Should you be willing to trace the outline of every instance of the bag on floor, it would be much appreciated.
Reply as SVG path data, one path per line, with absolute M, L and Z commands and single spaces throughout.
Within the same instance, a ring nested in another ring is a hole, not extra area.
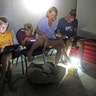
M 30 64 L 30 65 L 27 70 L 27 75 L 28 79 L 31 83 L 40 84 L 44 84 L 53 83 L 61 81 L 65 74 L 66 69 L 60 66 L 53 66 L 55 65 L 51 62 L 46 62 L 46 64 L 36 64 L 34 63 Z

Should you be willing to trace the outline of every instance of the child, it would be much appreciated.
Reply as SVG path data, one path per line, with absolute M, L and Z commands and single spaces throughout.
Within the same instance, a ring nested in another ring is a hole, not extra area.
M 10 60 L 12 57 L 12 52 L 6 53 L 7 54 L 3 53 L 3 51 L 6 46 L 13 45 L 13 41 L 14 37 L 12 33 L 8 30 L 7 31 L 8 24 L 8 20 L 4 17 L 0 17 L 0 51 L 1 49 L 0 54 L 0 60 L 2 64 L 2 72 L 0 82 L 0 96 L 3 96 L 4 82 L 5 76 L 7 76 L 9 88 L 12 90 L 10 91 L 17 91 L 15 87 L 13 86 L 12 81 L 12 71 L 11 73 L 12 69 L 12 63 L 11 65 Z
M 25 34 L 20 37 L 21 39 L 21 43 L 24 47 L 25 45 L 28 51 L 27 53 L 28 59 L 29 61 L 33 60 L 31 59 L 33 51 L 35 51 L 33 50 L 39 47 L 39 46 L 43 46 L 46 41 L 47 41 L 47 37 L 44 35 L 41 37 L 37 39 L 36 39 L 35 35 L 32 34 L 33 28 L 31 23 L 28 23 L 24 25 L 24 30 Z

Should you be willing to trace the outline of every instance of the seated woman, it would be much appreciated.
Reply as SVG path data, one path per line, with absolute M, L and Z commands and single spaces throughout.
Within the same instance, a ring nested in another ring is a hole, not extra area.
M 12 33 L 8 30 L 7 31 L 8 24 L 8 20 L 4 17 L 0 17 L 0 60 L 2 64 L 2 67 L 1 72 L 2 72 L 0 80 L 0 96 L 3 96 L 3 90 L 4 92 L 3 88 L 4 90 L 4 84 L 5 76 L 7 76 L 9 88 L 12 90 L 10 91 L 17 91 L 17 89 L 13 86 L 12 79 L 12 71 L 11 73 L 12 69 L 12 64 L 10 62 L 11 57 L 12 59 L 13 54 L 14 53 L 10 52 L 5 53 L 3 52 L 5 47 L 8 46 L 13 45 L 13 41 L 14 37 Z
M 24 30 L 25 34 L 24 34 L 20 37 L 21 43 L 23 46 L 27 47 L 28 52 L 27 53 L 28 59 L 30 62 L 32 55 L 32 54 L 34 50 L 35 49 L 39 47 L 39 46 L 43 47 L 46 41 L 48 40 L 46 36 L 43 36 L 37 39 L 36 38 L 32 33 L 33 29 L 32 24 L 30 23 L 28 23 L 24 25 Z
M 57 65 L 59 62 L 60 56 L 61 58 L 61 53 L 64 55 L 66 60 L 69 61 L 70 61 L 70 60 L 67 55 L 65 51 L 65 45 L 62 39 L 61 38 L 57 38 L 56 40 L 55 31 L 57 28 L 55 20 L 58 12 L 57 8 L 53 7 L 51 8 L 47 11 L 47 13 L 45 17 L 41 19 L 37 26 L 36 31 L 37 34 L 39 34 L 39 37 L 44 36 L 46 36 L 48 39 L 48 41 L 46 45 L 48 47 L 54 47 L 57 51 L 55 59 L 55 64 Z

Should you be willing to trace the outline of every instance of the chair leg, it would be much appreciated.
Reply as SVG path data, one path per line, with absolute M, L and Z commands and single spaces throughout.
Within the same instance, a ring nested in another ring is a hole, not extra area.
M 12 65 L 14 61 L 14 60 L 13 58 L 12 61 Z
M 24 73 L 24 69 L 23 60 L 23 56 L 21 56 L 21 60 L 22 70 L 23 75 Z
M 25 67 L 26 69 L 25 69 L 27 73 L 27 58 L 26 56 L 25 59 Z
M 17 67 L 19 57 L 17 57 L 16 64 Z M 12 59 L 12 65 L 14 63 L 14 59 Z
M 47 56 L 43 53 L 43 59 L 45 65 L 47 61 Z
M 17 57 L 16 64 L 17 67 L 19 57 Z
M 54 51 L 55 50 L 52 50 L 50 56 L 52 56 L 52 55 Z

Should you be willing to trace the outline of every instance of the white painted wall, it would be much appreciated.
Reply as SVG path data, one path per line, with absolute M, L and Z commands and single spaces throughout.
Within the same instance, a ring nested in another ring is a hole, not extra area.
M 79 32 L 78 34 L 85 34 L 83 35 L 87 34 L 91 34 L 89 35 L 85 35 L 89 38 L 92 37 L 96 39 L 96 0 L 77 0 L 77 16 L 79 23 L 78 33 Z
M 32 4 L 32 8 L 31 10 L 32 10 L 31 12 L 27 10 L 24 4 L 24 2 L 25 0 L 4 0 L 0 0 L 0 16 L 4 16 L 8 18 L 9 20 L 9 28 L 16 33 L 16 32 L 19 28 L 23 27 L 24 23 L 29 22 L 31 22 L 33 24 L 34 30 L 38 22 L 42 17 L 46 15 L 46 11 L 51 7 L 53 6 L 57 7 L 58 11 L 59 11 L 56 23 L 58 20 L 58 19 L 66 15 L 70 10 L 70 9 L 75 8 L 76 8 L 76 3 L 77 3 L 76 1 L 78 0 L 41 0 L 41 3 L 40 0 L 39 1 L 40 4 L 37 6 L 38 5 L 34 4 L 34 1 L 37 1 L 35 0 L 31 0 L 32 2 L 29 4 Z M 50 5 L 47 5 L 48 8 L 43 7 L 46 5 L 43 5 L 49 1 L 50 1 L 52 2 L 48 4 Z M 33 11 L 34 10 L 36 10 L 38 14 L 35 14 Z M 35 5 L 35 7 L 33 7 L 33 5 Z M 28 1 L 30 0 L 26 0 L 27 1 Z

